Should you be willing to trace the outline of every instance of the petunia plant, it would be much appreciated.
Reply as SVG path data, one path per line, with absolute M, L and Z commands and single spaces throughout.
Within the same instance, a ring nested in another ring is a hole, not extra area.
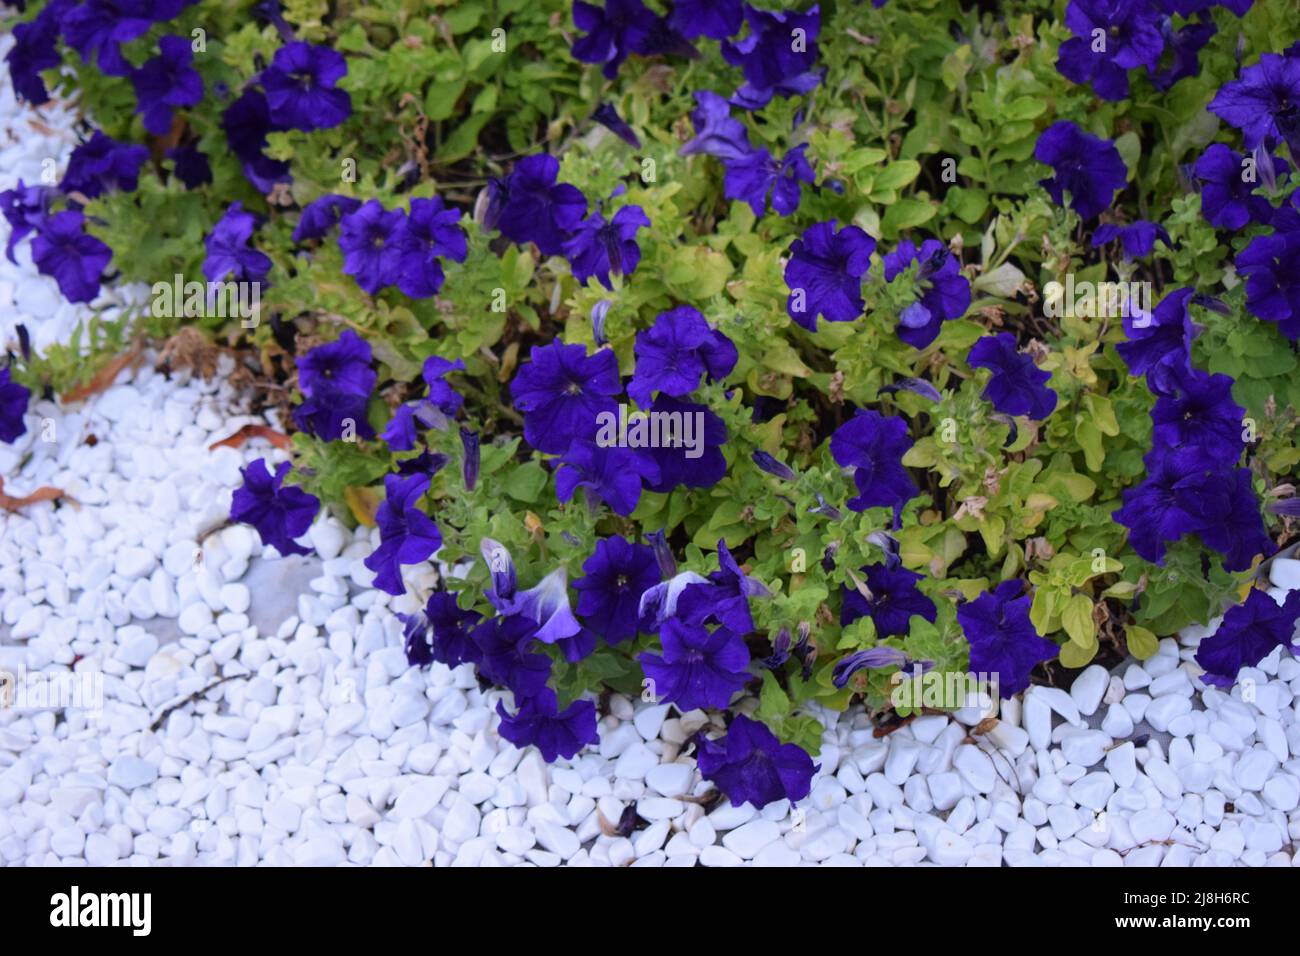
M 238 355 L 255 388 L 293 424 L 291 462 L 251 464 L 231 510 L 282 555 L 307 550 L 304 535 L 321 508 L 376 530 L 368 567 L 414 667 L 469 665 L 501 694 L 499 734 L 557 760 L 597 741 L 601 691 L 722 714 L 728 730 L 692 741 L 702 774 L 737 804 L 806 796 L 821 741 L 817 710 L 863 702 L 877 721 L 921 707 L 901 690 L 931 675 L 975 674 L 1005 698 L 1089 663 L 1153 654 L 1158 638 L 1221 619 L 1196 655 L 1206 682 L 1223 686 L 1294 635 L 1298 607 L 1254 587 L 1262 562 L 1295 541 L 1300 318 L 1300 29 L 1291 0 L 1016 0 L 993 7 L 950 0 L 602 0 L 469 0 L 422 9 L 387 0 L 342 9 L 298 2 L 27 0 L 7 60 L 15 92 L 32 106 L 74 95 L 88 119 L 84 137 L 59 175 L 0 193 L 10 257 L 25 249 L 71 301 L 90 302 L 112 280 L 258 287 L 258 318 L 149 312 L 133 321 L 160 338 L 191 322 Z M 0 371 L 0 440 L 21 436 L 30 394 L 67 384 L 68 362 L 16 354 Z

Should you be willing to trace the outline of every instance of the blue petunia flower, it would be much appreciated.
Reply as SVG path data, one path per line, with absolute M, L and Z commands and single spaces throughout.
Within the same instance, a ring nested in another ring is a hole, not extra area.
M 12 380 L 10 368 L 0 368 L 0 441 L 11 443 L 26 432 L 24 418 L 30 398 L 30 390 L 21 384 Z
M 1164 47 L 1159 15 L 1149 3 L 1130 0 L 1070 0 L 1064 20 L 1075 36 L 1061 44 L 1056 66 L 1059 72 L 1075 83 L 1092 85 L 1093 90 L 1105 100 L 1121 100 L 1128 96 L 1127 70 L 1138 67 L 1155 68 Z
M 390 474 L 385 477 L 385 500 L 377 510 L 375 519 L 380 531 L 381 543 L 364 561 L 365 566 L 376 574 L 374 586 L 390 594 L 402 595 L 405 591 L 399 565 L 420 563 L 428 559 L 441 547 L 442 539 L 437 525 L 417 505 L 431 483 L 428 475 L 413 475 L 405 478 Z
M 852 321 L 863 313 L 865 306 L 861 291 L 861 280 L 868 270 L 876 242 L 857 226 L 847 226 L 837 232 L 835 220 L 813 225 L 791 244 L 791 258 L 784 269 L 785 282 L 791 291 L 786 310 L 795 323 L 814 332 L 818 315 L 832 322 Z
M 1172 240 L 1163 226 L 1146 220 L 1138 220 L 1128 225 L 1106 224 L 1100 225 L 1094 230 L 1091 242 L 1092 247 L 1096 248 L 1119 239 L 1125 260 L 1145 257 L 1151 254 L 1157 239 L 1163 241 L 1167 247 L 1172 248 Z
M 712 619 L 729 630 L 742 636 L 750 634 L 755 627 L 749 605 L 750 597 L 769 597 L 771 592 L 761 581 L 744 573 L 728 549 L 724 540 L 718 540 L 719 570 L 709 574 L 706 582 L 686 584 L 677 599 L 676 613 L 681 620 L 694 624 Z
M 749 110 L 762 108 L 776 95 L 787 97 L 805 95 L 820 83 L 821 77 L 814 69 L 818 55 L 817 39 L 821 24 L 819 7 L 815 5 L 805 13 L 765 11 L 746 4 L 743 17 L 750 28 L 748 34 L 739 41 L 728 40 L 722 43 L 721 52 L 726 61 L 742 70 L 745 82 L 731 99 L 733 104 Z
M 551 659 L 545 654 L 530 649 L 537 632 L 537 626 L 530 618 L 520 615 L 502 615 L 485 620 L 473 630 L 472 637 L 478 649 L 480 673 L 489 680 L 514 692 L 518 698 L 529 699 L 545 690 L 551 673 Z
M 1181 79 L 1199 75 L 1199 52 L 1217 32 L 1217 26 L 1210 20 L 1206 19 L 1200 22 L 1188 22 L 1177 30 L 1173 30 L 1171 20 L 1167 17 L 1161 21 L 1161 31 L 1166 51 L 1170 54 L 1168 66 L 1161 68 L 1149 65 L 1147 67 L 1153 86 L 1162 91 L 1168 90 Z
M 593 276 L 607 289 L 612 290 L 611 275 L 629 275 L 636 270 L 641 254 L 635 235 L 640 229 L 651 225 L 650 219 L 639 206 L 631 205 L 620 208 L 608 222 L 599 211 L 577 225 L 572 234 L 563 244 L 564 255 L 569 259 L 574 277 L 585 286 Z
M 1245 148 L 1252 150 L 1260 146 L 1270 146 L 1279 139 L 1286 141 L 1290 147 L 1293 157 L 1300 156 L 1300 64 L 1300 57 L 1264 53 L 1256 64 L 1244 69 L 1238 79 L 1221 87 L 1207 108 L 1230 125 L 1242 131 Z
M 616 358 L 611 350 L 603 349 L 588 357 L 584 346 L 554 342 L 546 346 L 533 346 L 529 361 L 520 366 L 511 385 L 514 406 L 524 413 L 524 438 L 533 447 L 548 454 L 562 454 L 576 441 L 594 441 L 597 430 L 597 418 L 603 412 L 615 412 L 616 405 L 612 398 L 622 390 Z
M 38 227 L 32 243 L 32 260 L 40 272 L 55 279 L 64 297 L 73 303 L 90 302 L 98 295 L 101 278 L 112 257 L 110 248 L 99 239 L 85 232 L 85 216 L 79 211 L 67 210 L 47 217 Z
M 560 162 L 548 154 L 538 154 L 520 159 L 506 180 L 494 180 L 490 187 L 492 195 L 491 209 L 485 223 L 488 228 L 495 228 L 512 241 L 519 244 L 535 243 L 544 257 L 562 253 L 565 241 L 578 227 L 586 213 L 587 199 L 577 188 L 567 183 L 557 183 Z
M 65 194 L 77 192 L 91 200 L 114 188 L 130 193 L 137 188 L 140 168 L 148 158 L 148 151 L 144 146 L 119 143 L 97 129 L 89 140 L 77 146 L 72 152 L 59 187 Z
M 444 275 L 440 260 L 444 258 L 463 263 L 467 256 L 467 239 L 459 224 L 460 214 L 457 210 L 445 208 L 441 199 L 436 197 L 429 199 L 418 198 L 411 200 L 409 213 L 403 217 L 391 243 L 397 249 L 398 261 L 395 268 L 398 288 L 412 298 L 427 298 L 436 294 L 442 287 Z
M 261 73 L 261 83 L 265 93 L 271 122 L 279 127 L 309 131 L 335 127 L 344 122 L 351 113 L 351 99 L 346 91 L 338 89 L 336 84 L 347 72 L 346 60 L 340 53 L 328 47 L 295 40 L 276 50 L 271 65 Z
M 673 432 L 681 440 L 673 447 L 653 447 L 641 450 L 658 468 L 659 478 L 647 475 L 646 485 L 652 492 L 667 493 L 680 486 L 692 488 L 712 487 L 726 474 L 726 462 L 722 449 L 729 436 L 724 421 L 705 405 L 683 401 L 661 394 L 650 408 L 650 413 L 664 421 L 681 422 L 681 429 Z M 688 437 L 684 430 L 688 427 L 693 431 Z
M 575 700 L 561 713 L 555 692 L 547 688 L 543 688 L 534 695 L 523 699 L 514 715 L 509 714 L 502 701 L 497 703 L 497 711 L 501 718 L 497 733 L 520 749 L 535 745 L 545 761 L 551 763 L 560 757 L 573 758 L 584 747 L 598 742 L 597 720 L 594 703 L 589 700 Z
M 41 106 L 49 101 L 49 94 L 41 76 L 43 71 L 58 67 L 62 63 L 58 46 L 62 17 L 73 4 L 73 0 L 52 0 L 29 22 L 15 24 L 12 30 L 13 44 L 6 57 L 12 85 L 17 97 L 33 106 Z
M 245 483 L 233 492 L 230 515 L 230 521 L 253 525 L 264 544 L 272 546 L 282 555 L 309 554 L 311 549 L 296 544 L 294 540 L 307 532 L 320 508 L 320 500 L 295 486 L 285 486 L 283 482 L 291 467 L 290 462 L 280 462 L 272 475 L 264 459 L 257 459 L 240 470 Z
M 192 67 L 193 53 L 190 40 L 180 36 L 163 36 L 159 42 L 159 55 L 147 61 L 130 75 L 137 99 L 137 111 L 142 114 L 144 128 L 153 135 L 163 136 L 170 132 L 174 108 L 192 106 L 200 102 L 203 96 L 203 82 L 199 73 Z
M 1275 231 L 1272 235 L 1257 235 L 1235 258 L 1236 271 L 1246 278 L 1246 304 L 1249 311 L 1258 318 L 1275 323 L 1281 333 L 1293 343 L 1300 339 L 1300 232 Z
M 435 592 L 430 597 L 422 614 L 416 614 L 420 626 L 407 633 L 406 651 L 409 663 L 424 664 L 436 661 L 452 668 L 464 663 L 478 663 L 482 654 L 471 636 L 471 630 L 480 620 L 481 616 L 474 610 L 463 610 L 458 606 L 456 593 Z
M 194 190 L 213 181 L 211 167 L 205 154 L 193 145 L 168 149 L 164 155 L 173 162 L 173 174 L 180 180 L 187 190 Z
M 784 744 L 763 724 L 739 713 L 732 721 L 725 736 L 714 740 L 698 738 L 697 764 L 702 776 L 716 784 L 735 807 L 748 802 L 758 809 L 782 799 L 798 802 L 809 795 L 812 778 L 819 768 L 805 751 L 796 744 Z
M 355 211 L 343 215 L 340 221 L 339 246 L 343 253 L 343 272 L 356 278 L 358 285 L 369 294 L 376 295 L 382 288 L 397 283 L 400 252 L 397 241 L 405 217 L 401 211 L 386 211 L 377 199 L 370 199 Z
M 977 341 L 969 352 L 968 361 L 972 367 L 992 370 L 992 374 L 982 394 L 998 411 L 1006 415 L 1019 416 L 1023 415 L 1035 420 L 1043 420 L 1050 416 L 1057 404 L 1058 396 L 1046 384 L 1052 373 L 1038 368 L 1031 357 L 1018 351 L 1014 335 L 1004 332 L 991 336 L 986 336 Z
M 709 580 L 692 570 L 670 575 L 666 580 L 647 589 L 642 596 L 638 610 L 638 629 L 650 633 L 658 632 L 666 620 L 676 616 L 678 602 L 687 587 L 698 584 L 707 584 Z M 661 575 L 666 575 L 667 569 L 661 565 Z
M 370 367 L 372 356 L 369 344 L 351 329 L 346 329 L 336 341 L 312 348 L 298 363 L 299 386 L 306 400 L 293 410 L 293 417 L 299 427 L 326 441 L 332 441 L 342 437 L 346 423 L 350 421 L 358 436 L 368 438 L 374 435 L 367 419 L 366 408 L 378 375 Z
M 222 127 L 232 153 L 240 159 L 243 173 L 248 180 L 259 192 L 270 193 L 277 183 L 286 183 L 291 180 L 289 162 L 269 158 L 264 152 L 268 144 L 268 133 L 284 129 L 272 122 L 267 98 L 260 90 L 249 87 L 222 113 Z
M 1156 394 L 1169 393 L 1180 378 L 1191 372 L 1190 356 L 1191 342 L 1196 330 L 1191 320 L 1189 305 L 1195 290 L 1181 287 L 1168 293 L 1150 314 L 1136 311 L 1122 320 L 1128 341 L 1118 344 L 1116 350 L 1128 365 L 1131 375 L 1146 375 L 1148 387 Z
M 691 115 L 696 135 L 679 149 L 679 155 L 708 154 L 723 160 L 739 160 L 752 153 L 746 128 L 742 122 L 730 116 L 730 106 L 724 98 L 710 90 L 697 90 L 694 95 L 698 105 Z
M 626 391 L 641 407 L 648 407 L 655 391 L 678 398 L 695 390 L 704 376 L 715 381 L 724 379 L 733 369 L 738 359 L 737 348 L 724 334 L 711 328 L 702 314 L 692 306 L 680 306 L 657 315 L 653 327 L 637 333 L 635 343 L 636 369 Z
M 592 504 L 603 502 L 619 515 L 630 516 L 640 500 L 643 482 L 655 483 L 661 478 L 659 469 L 653 458 L 630 449 L 619 447 L 602 448 L 589 441 L 574 441 L 564 454 L 556 474 L 556 493 L 559 501 L 567 503 L 578 488 L 583 488 Z
M 635 149 L 640 149 L 642 144 L 635 132 L 622 118 L 618 113 L 616 108 L 611 103 L 601 103 L 594 112 L 592 118 Z
M 865 587 L 870 596 L 864 595 L 859 588 L 846 586 L 840 615 L 840 625 L 845 626 L 865 616 L 872 619 L 878 639 L 908 635 L 912 616 L 919 616 L 932 623 L 936 620 L 937 610 L 933 602 L 916 587 L 924 577 L 901 566 L 892 567 L 882 563 L 861 567 L 861 571 L 865 576 Z
M 1207 461 L 1203 448 L 1190 449 L 1201 456 L 1204 469 L 1199 485 L 1185 495 L 1184 506 L 1199 524 L 1199 535 L 1204 544 L 1220 553 L 1224 570 L 1233 573 L 1249 570 L 1257 557 L 1271 555 L 1276 549 L 1266 531 L 1253 485 L 1253 476 L 1250 468 L 1236 468 L 1225 471 L 1221 463 Z
M 859 409 L 853 417 L 838 427 L 831 437 L 830 448 L 834 460 L 842 467 L 854 469 L 854 480 L 859 494 L 847 503 L 852 511 L 862 511 L 872 507 L 890 507 L 897 510 L 918 493 L 917 487 L 900 461 L 912 445 L 906 420 L 898 417 L 887 417 L 871 410 Z
M 1209 145 L 1193 167 L 1193 175 L 1201 184 L 1201 210 L 1206 221 L 1218 228 L 1237 230 L 1252 222 L 1266 223 L 1274 212 L 1267 198 L 1253 194 L 1258 183 L 1245 181 L 1245 157 L 1220 142 Z M 1277 165 L 1282 161 L 1275 158 L 1271 161 Z
M 778 164 L 766 149 L 756 149 L 741 157 L 725 161 L 724 198 L 740 200 L 748 203 L 756 216 L 761 217 L 765 212 L 770 193 L 772 207 L 779 215 L 788 216 L 797 211 L 801 197 L 801 183 L 813 183 L 814 172 L 804 155 L 808 145 L 802 144 L 788 151 Z
M 640 605 L 643 595 L 660 581 L 660 573 L 653 549 L 612 535 L 597 541 L 594 551 L 583 564 L 585 576 L 574 582 L 574 588 L 580 592 L 577 611 L 587 627 L 612 645 L 637 636 Z
M 1256 666 L 1279 646 L 1294 656 L 1297 652 L 1294 642 L 1297 623 L 1300 618 L 1300 591 L 1289 591 L 1281 605 L 1260 589 L 1252 588 L 1243 603 L 1229 609 L 1214 634 L 1202 640 L 1196 651 L 1195 660 L 1206 672 L 1200 676 L 1203 682 L 1226 691 L 1230 690 L 1242 668 Z
M 575 41 L 572 48 L 573 56 L 581 62 L 603 65 L 603 74 L 609 80 L 617 75 L 619 67 L 631 53 L 646 54 L 651 52 L 659 18 L 639 0 L 606 0 L 603 9 L 582 0 L 576 0 L 572 11 L 575 26 L 586 34 Z
M 970 646 L 969 671 L 978 674 L 997 674 L 1000 698 L 1007 699 L 1028 688 L 1030 671 L 1039 663 L 1055 658 L 1059 652 L 1057 645 L 1039 636 L 1030 620 L 1029 609 L 1031 600 L 1029 596 L 1021 596 L 1022 584 L 1016 580 L 1001 582 L 992 592 L 985 592 L 974 600 L 960 604 L 957 609 L 958 621 Z
M 897 334 L 900 339 L 915 348 L 927 348 L 938 336 L 944 321 L 959 318 L 964 315 L 971 301 L 970 283 L 960 271 L 960 263 L 942 242 L 932 239 L 925 240 L 919 249 L 909 240 L 901 240 L 894 250 L 884 256 L 884 278 L 891 283 L 915 262 L 919 262 L 915 280 L 918 298 L 900 312 Z
M 670 618 L 659 631 L 663 654 L 641 653 L 638 658 L 646 677 L 653 682 L 652 692 L 658 699 L 673 703 L 683 712 L 699 708 L 727 706 L 733 696 L 744 687 L 750 677 L 747 671 L 750 655 L 742 636 L 720 626 L 711 632 L 702 624 L 690 624 Z
M 13 253 L 17 243 L 40 227 L 48 215 L 53 191 L 46 186 L 25 186 L 21 178 L 14 188 L 0 192 L 0 210 L 11 228 L 6 248 L 6 255 L 10 262 L 17 264 Z
M 66 11 L 59 21 L 66 42 L 77 51 L 85 63 L 95 62 L 106 76 L 128 76 L 132 67 L 122 54 L 120 46 L 145 34 L 155 22 L 165 22 L 177 16 L 185 5 L 184 0 L 86 0 Z
M 231 204 L 205 240 L 207 255 L 203 265 L 203 273 L 210 282 L 232 279 L 236 281 L 260 282 L 270 270 L 272 263 L 267 255 L 248 246 L 256 226 L 256 218 L 244 209 L 240 201 Z
M 581 624 L 573 614 L 568 595 L 565 568 L 560 567 L 548 574 L 533 588 L 515 592 L 509 601 L 498 605 L 498 609 L 503 614 L 520 615 L 532 621 L 536 627 L 535 637 L 544 643 L 549 644 L 572 638 L 580 632 Z
M 683 36 L 689 39 L 704 36 L 717 40 L 726 40 L 740 30 L 743 20 L 743 0 L 675 0 L 669 18 L 669 24 Z
M 1115 194 L 1123 189 L 1127 180 L 1127 169 L 1114 143 L 1088 134 L 1072 122 L 1064 120 L 1053 124 L 1041 133 L 1034 149 L 1034 158 L 1052 168 L 1055 176 L 1040 181 L 1057 204 L 1062 205 L 1068 192 L 1070 205 L 1084 220 L 1094 218 L 1109 207 Z
M 296 243 L 321 238 L 338 224 L 342 216 L 355 212 L 362 204 L 360 200 L 354 198 L 336 194 L 326 194 L 309 203 L 303 209 L 291 238 Z
M 1153 427 L 1152 441 L 1155 446 L 1201 448 L 1207 457 L 1220 462 L 1237 462 L 1244 447 L 1242 436 L 1244 409 L 1232 400 L 1233 379 L 1228 375 L 1206 373 L 1193 369 L 1191 373 L 1177 378 L 1173 391 L 1158 398 L 1151 412 Z

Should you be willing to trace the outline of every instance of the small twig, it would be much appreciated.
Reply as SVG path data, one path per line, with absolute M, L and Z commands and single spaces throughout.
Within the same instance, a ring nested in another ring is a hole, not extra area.
M 150 731 L 156 732 L 171 713 L 188 704 L 196 702 L 209 691 L 232 679 L 236 675 L 228 675 L 223 677 L 163 710 L 150 726 Z

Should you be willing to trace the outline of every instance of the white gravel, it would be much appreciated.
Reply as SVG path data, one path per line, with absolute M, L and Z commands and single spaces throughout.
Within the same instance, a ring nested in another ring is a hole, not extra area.
M 616 696 L 601 723 L 600 745 L 552 766 L 497 737 L 496 691 L 482 692 L 470 668 L 408 668 L 394 611 L 415 609 L 415 596 L 394 599 L 369 587 L 371 536 L 321 518 L 308 536 L 321 555 L 309 585 L 265 629 L 256 623 L 285 595 L 266 583 L 263 548 L 250 528 L 231 527 L 203 537 L 224 520 L 242 463 L 275 453 L 264 447 L 206 450 L 251 420 L 229 385 L 160 375 L 147 363 L 102 394 L 72 408 L 36 401 L 17 446 L 0 445 L 0 470 L 10 494 L 54 484 L 81 506 L 39 504 L 0 519 L 0 668 L 46 688 L 73 676 L 102 682 L 98 711 L 48 704 L 0 710 L 0 859 L 10 865 L 341 865 L 952 865 L 1293 865 L 1292 842 L 1300 833 L 1300 663 L 1277 652 L 1246 673 L 1231 694 L 1200 689 L 1194 645 L 1212 629 L 1195 627 L 1116 677 L 1094 666 L 1069 691 L 1035 687 L 984 734 L 946 716 L 924 716 L 879 739 L 863 710 L 818 714 L 826 726 L 813 793 L 797 807 L 703 806 L 698 799 L 711 790 L 681 748 L 710 718 Z M 24 251 L 16 267 L 0 261 L 0 345 L 13 345 L 13 326 L 23 321 L 40 348 L 65 340 L 90 310 L 61 304 L 50 280 L 35 275 Z M 69 115 L 47 108 L 40 118 L 54 133 L 37 136 L 6 90 L 0 90 L 0 186 L 39 179 L 41 158 L 66 155 Z M 1279 588 L 1300 588 L 1300 561 L 1277 560 L 1272 575 Z M 405 569 L 412 592 L 426 594 L 437 572 L 428 565 Z M 56 441 L 41 441 L 41 424 L 49 419 Z M 618 828 L 635 807 L 634 830 Z

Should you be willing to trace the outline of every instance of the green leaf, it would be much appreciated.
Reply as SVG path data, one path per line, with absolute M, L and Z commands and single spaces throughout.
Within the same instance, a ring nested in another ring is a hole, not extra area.
M 503 485 L 504 489 L 512 498 L 525 503 L 532 503 L 536 501 L 547 484 L 548 475 L 539 463 L 529 461 L 511 470 Z
M 1061 615 L 1062 625 L 1072 642 L 1083 648 L 1090 647 L 1096 643 L 1096 626 L 1093 616 L 1093 601 L 1084 594 L 1075 594 L 1070 596 L 1066 602 Z
M 1125 639 L 1129 651 L 1136 659 L 1145 660 L 1154 655 L 1158 649 L 1158 640 L 1155 634 L 1146 628 L 1133 624 L 1128 624 L 1125 629 Z

